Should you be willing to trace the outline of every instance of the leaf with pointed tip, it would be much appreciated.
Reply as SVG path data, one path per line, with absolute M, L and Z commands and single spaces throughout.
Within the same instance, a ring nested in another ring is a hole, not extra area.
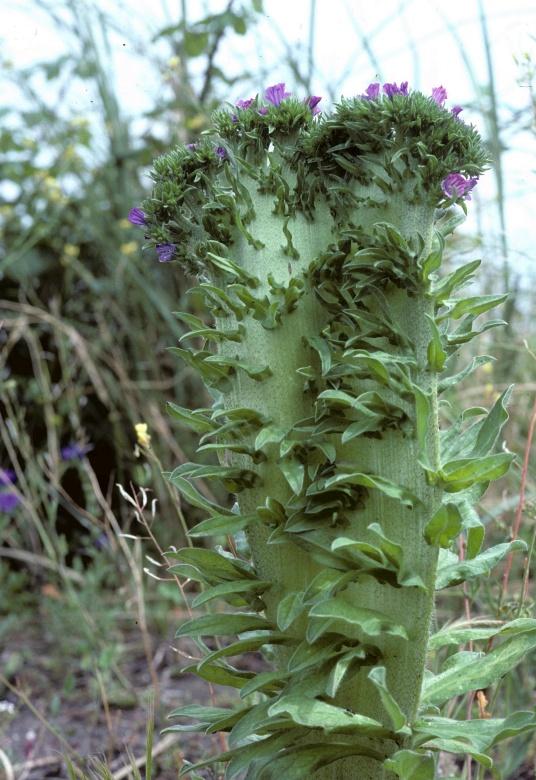
M 230 581 L 224 582 L 205 591 L 197 595 L 192 601 L 192 607 L 196 608 L 212 600 L 217 599 L 229 600 L 228 597 L 241 596 L 242 594 L 259 595 L 265 590 L 272 586 L 272 582 L 257 580 L 245 580 L 241 579 L 236 581 Z M 248 600 L 242 598 L 239 603 L 243 604 L 247 604 Z M 229 603 L 234 603 L 232 597 Z
M 311 776 L 315 771 L 340 759 L 354 755 L 368 756 L 380 761 L 383 757 L 381 753 L 365 745 L 329 742 L 329 743 L 291 747 L 275 757 L 268 759 L 262 768 L 256 770 L 256 780 L 296 780 L 302 780 Z
M 279 461 L 279 465 L 285 478 L 295 495 L 299 495 L 303 487 L 305 472 L 304 464 L 296 458 L 286 457 Z
M 386 669 L 382 666 L 376 666 L 369 672 L 368 677 L 379 692 L 382 703 L 390 719 L 393 726 L 393 730 L 397 733 L 410 733 L 406 725 L 406 716 L 388 689 L 386 678 Z
M 317 638 L 323 633 L 339 628 L 338 633 L 342 633 L 345 625 L 351 627 L 367 637 L 374 637 L 384 634 L 401 637 L 407 640 L 408 636 L 406 630 L 402 625 L 396 623 L 383 613 L 378 611 L 358 606 L 340 596 L 336 596 L 318 603 L 313 606 L 309 613 L 311 626 L 315 626 L 321 631 L 317 634 Z
M 303 591 L 293 591 L 285 595 L 278 605 L 276 621 L 278 627 L 281 631 L 285 631 L 296 619 L 302 612 L 304 608 L 303 595 Z
M 437 320 L 441 320 L 446 318 L 457 319 L 465 315 L 470 315 L 475 317 L 493 308 L 507 300 L 509 294 L 501 294 L 499 295 L 485 295 L 470 297 L 459 299 L 444 299 L 441 304 L 449 310 L 445 313 L 440 315 Z
M 441 303 L 451 295 L 454 290 L 469 283 L 474 273 L 481 263 L 481 260 L 474 260 L 462 266 L 446 276 L 436 285 L 432 286 L 431 294 L 436 300 L 437 304 Z
M 167 553 L 167 557 L 195 567 L 209 580 L 229 580 L 246 579 L 256 581 L 255 575 L 250 565 L 246 562 L 229 554 L 222 554 L 212 550 L 201 548 L 189 547 Z
M 292 640 L 288 635 L 277 632 L 263 632 L 263 635 L 252 636 L 239 640 L 219 649 L 213 651 L 203 658 L 197 665 L 198 670 L 202 668 L 204 664 L 211 663 L 220 658 L 240 655 L 244 653 L 256 651 L 265 646 L 279 644 L 291 644 Z
M 241 699 L 259 690 L 268 694 L 276 692 L 283 686 L 284 681 L 288 679 L 290 673 L 281 671 L 267 671 L 258 673 L 241 689 L 240 693 Z
M 378 490 L 389 497 L 397 499 L 404 505 L 411 507 L 422 503 L 419 498 L 410 491 L 404 487 L 396 484 L 389 480 L 377 475 L 367 474 L 356 472 L 346 472 L 341 469 L 337 474 L 331 477 L 321 479 L 311 485 L 307 491 L 306 495 L 314 495 L 328 491 L 335 487 L 349 485 L 359 485 L 364 487 Z
M 361 734 L 369 736 L 387 736 L 390 732 L 379 722 L 369 717 L 349 712 L 341 707 L 301 695 L 282 695 L 269 709 L 269 714 L 273 716 L 284 714 L 289 716 L 294 723 L 310 728 L 319 728 L 328 733 L 345 733 L 357 731 Z
M 258 520 L 257 515 L 239 515 L 231 513 L 229 514 L 217 514 L 212 516 L 192 527 L 188 532 L 189 536 L 196 538 L 208 536 L 232 535 L 244 529 L 250 524 Z
M 510 552 L 521 550 L 526 552 L 527 544 L 521 540 L 516 540 L 508 543 L 504 543 L 491 547 L 472 559 L 458 560 L 457 556 L 442 550 L 440 554 L 435 587 L 438 590 L 489 574 L 494 567 Z
M 488 364 L 496 359 L 487 355 L 475 356 L 470 363 L 465 368 L 458 372 L 441 380 L 438 385 L 438 394 L 440 394 L 449 388 L 457 386 L 459 383 L 469 376 L 476 370 L 483 365 Z M 449 361 L 447 361 L 447 369 L 448 365 Z
M 504 624 L 488 626 L 458 626 L 455 624 L 442 629 L 438 632 L 430 637 L 428 645 L 428 650 L 434 650 L 447 645 L 462 645 L 472 641 L 486 640 L 495 636 L 511 635 L 536 630 L 536 619 L 526 618 L 519 618 Z
M 200 616 L 186 621 L 180 626 L 175 635 L 176 639 L 182 636 L 198 637 L 203 636 L 222 636 L 239 634 L 246 631 L 252 631 L 262 629 L 270 630 L 274 628 L 270 622 L 256 614 L 242 613 L 233 614 L 223 613 Z
M 468 488 L 477 483 L 488 482 L 498 479 L 507 472 L 515 456 L 510 453 L 498 453 L 487 457 L 467 458 L 462 458 L 451 461 L 443 465 L 440 471 L 440 478 L 444 489 L 448 492 L 457 492 Z
M 506 639 L 502 644 L 495 647 L 486 655 L 475 658 L 462 656 L 459 662 L 438 675 L 432 676 L 425 679 L 421 703 L 439 706 L 452 697 L 474 690 L 484 689 L 512 670 L 526 654 L 536 648 L 536 630 L 532 630 L 525 633 L 517 634 Z
M 201 669 L 196 662 L 182 668 L 180 673 L 185 674 L 190 672 L 195 674 L 208 682 L 240 689 L 255 676 L 253 672 L 239 670 L 223 662 L 221 663 L 205 663 Z
M 368 656 L 364 647 L 355 647 L 335 658 L 325 689 L 325 694 L 331 698 L 335 697 L 342 682 L 349 670 L 357 664 L 366 660 Z
M 488 750 L 493 746 L 504 740 L 525 732 L 536 730 L 536 713 L 532 711 L 519 711 L 503 719 L 486 718 L 460 721 L 448 718 L 430 716 L 424 717 L 413 725 L 415 733 L 434 739 L 436 738 L 470 743 L 473 749 L 481 753 Z
M 172 402 L 167 403 L 169 414 L 179 420 L 197 433 L 205 433 L 213 430 L 215 426 L 213 422 L 206 416 L 205 412 L 211 411 L 207 409 L 190 410 L 182 407 Z
M 180 494 L 193 506 L 206 510 L 212 515 L 222 516 L 227 514 L 232 518 L 233 514 L 231 510 L 220 506 L 212 502 L 203 495 L 184 477 L 176 473 L 176 470 L 170 474 L 166 474 L 169 481 L 178 489 Z

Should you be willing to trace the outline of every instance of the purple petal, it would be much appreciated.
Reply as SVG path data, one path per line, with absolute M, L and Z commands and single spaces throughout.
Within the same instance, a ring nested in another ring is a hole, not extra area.
M 261 106 L 258 110 L 258 114 L 263 116 L 267 114 L 268 112 L 268 108 L 263 106 Z
M 15 493 L 7 492 L 0 492 L 0 512 L 5 513 L 9 513 L 16 509 L 20 505 L 21 501 L 19 497 Z
M 456 118 L 458 118 L 460 113 L 464 110 L 463 109 L 460 105 L 456 105 L 451 108 L 451 114 Z
M 176 246 L 171 243 L 165 243 L 163 244 L 156 245 L 156 250 L 158 257 L 159 262 L 168 262 L 172 260 L 174 255 L 176 251 Z
M 130 210 L 128 216 L 128 220 L 133 224 L 138 226 L 142 226 L 146 225 L 146 216 L 144 212 L 141 208 L 135 207 Z
M 15 471 L 10 468 L 4 469 L 0 467 L 0 486 L 7 486 L 12 484 L 16 482 L 16 476 Z
M 442 190 L 446 197 L 454 199 L 461 198 L 469 200 L 471 199 L 470 192 L 476 185 L 478 182 L 478 177 L 472 177 L 466 178 L 461 174 L 457 172 L 452 172 L 446 176 L 444 180 L 441 183 Z
M 249 98 L 251 99 L 242 100 L 238 100 L 235 104 L 237 108 L 244 110 L 250 108 L 255 101 L 255 98 Z
M 193 152 L 197 149 L 197 144 L 195 143 L 190 143 L 186 144 L 186 148 L 190 151 Z
M 265 91 L 265 99 L 276 107 L 280 105 L 283 100 L 291 96 L 291 93 L 285 92 L 285 83 L 279 83 L 268 87 Z
M 386 95 L 390 98 L 398 94 L 406 96 L 408 95 L 408 81 L 400 83 L 400 87 L 395 83 L 385 83 L 383 86 L 383 90 Z
M 447 98 L 447 93 L 446 89 L 442 86 L 437 87 L 433 88 L 431 97 L 434 102 L 441 107 L 443 106 Z
M 376 82 L 368 85 L 364 94 L 360 96 L 364 99 L 377 99 L 380 94 L 380 83 Z
M 310 109 L 313 116 L 319 115 L 320 111 L 318 105 L 322 98 L 321 96 L 315 96 L 313 95 L 306 99 L 306 103 Z
M 93 445 L 89 444 L 82 445 L 75 442 L 70 442 L 69 444 L 61 448 L 60 452 L 61 456 L 64 461 L 82 459 L 87 453 L 93 449 Z
M 228 159 L 227 158 L 227 151 L 224 147 L 220 146 L 219 146 L 215 148 L 215 154 L 222 160 Z

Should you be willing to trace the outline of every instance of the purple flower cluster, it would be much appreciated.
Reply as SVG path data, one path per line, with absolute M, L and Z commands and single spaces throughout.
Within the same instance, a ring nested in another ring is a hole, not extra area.
M 382 90 L 387 97 L 392 99 L 396 95 L 408 96 L 408 82 L 400 82 L 400 86 L 395 83 L 386 83 L 382 85 L 378 82 L 371 83 L 360 97 L 366 100 L 376 100 L 380 98 Z M 447 90 L 441 85 L 432 89 L 431 99 L 439 106 L 443 108 L 447 97 Z M 451 114 L 457 119 L 463 109 L 460 105 L 456 105 L 451 108 Z
M 454 199 L 462 198 L 469 200 L 471 199 L 470 192 L 476 185 L 478 182 L 478 177 L 464 177 L 460 172 L 452 172 L 446 176 L 441 183 L 441 187 L 444 194 L 447 198 Z
M 7 489 L 0 490 L 0 513 L 11 513 L 20 505 L 21 501 L 18 494 L 9 489 L 16 481 L 16 476 L 14 471 L 9 468 L 6 469 L 0 468 L 0 487 Z
M 265 91 L 264 96 L 267 101 L 276 107 L 280 106 L 281 102 L 291 96 L 291 93 L 285 91 L 285 83 L 279 83 L 269 87 Z
M 290 97 L 292 93 L 286 91 L 286 86 L 284 81 L 265 88 L 264 95 L 265 100 L 273 106 L 278 108 L 282 102 Z M 320 111 L 318 105 L 322 98 L 320 96 L 312 95 L 304 100 L 305 105 L 310 109 L 313 116 L 319 115 Z M 251 108 L 256 102 L 256 98 L 251 98 L 244 100 L 240 99 L 235 104 L 237 109 L 244 110 Z M 262 105 L 257 108 L 258 115 L 265 116 L 268 112 L 268 106 Z M 234 123 L 238 122 L 238 114 L 232 114 L 231 119 Z
M 171 243 L 165 243 L 156 245 L 156 250 L 159 262 L 170 262 L 175 254 L 176 250 L 175 244 Z

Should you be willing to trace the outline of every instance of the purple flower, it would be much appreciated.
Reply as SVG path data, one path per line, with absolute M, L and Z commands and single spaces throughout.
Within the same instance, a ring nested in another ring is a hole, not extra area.
M 263 106 L 258 109 L 258 114 L 263 116 L 267 114 L 268 112 L 268 108 Z
M 227 151 L 224 147 L 220 146 L 219 146 L 215 148 L 215 153 L 220 159 L 221 160 L 225 160 L 227 157 Z
M 195 143 L 189 143 L 185 145 L 187 149 L 192 152 L 196 150 L 197 148 L 197 144 Z
M 142 226 L 146 225 L 146 216 L 144 212 L 141 208 L 135 207 L 130 210 L 128 215 L 128 219 L 133 225 Z
M 363 93 L 360 98 L 369 100 L 378 98 L 380 94 L 380 83 L 376 82 L 377 83 L 372 83 L 368 85 L 364 94 Z
M 458 118 L 460 113 L 464 110 L 463 109 L 460 105 L 456 105 L 451 108 L 451 114 L 456 118 Z
M 4 469 L 0 467 L 0 486 L 7 486 L 12 484 L 16 482 L 16 476 L 15 471 L 10 468 Z
M 291 93 L 285 92 L 285 83 L 279 83 L 269 87 L 265 91 L 265 96 L 266 100 L 275 106 L 279 106 L 284 99 L 290 97 Z
M 156 245 L 156 250 L 158 257 L 159 262 L 168 262 L 172 260 L 174 255 L 176 251 L 176 246 L 171 243 L 165 243 Z
M 437 87 L 433 88 L 431 98 L 438 106 L 443 107 L 444 104 L 447 98 L 447 93 L 446 89 L 442 86 Z
M 249 98 L 251 99 L 242 100 L 238 100 L 235 104 L 237 108 L 244 110 L 250 108 L 255 101 L 255 98 Z
M 19 497 L 15 493 L 5 492 L 0 492 L 0 512 L 5 513 L 10 513 L 20 505 L 21 501 Z
M 395 83 L 387 83 L 383 85 L 383 90 L 386 95 L 391 98 L 395 95 L 400 94 L 406 96 L 408 95 L 408 81 L 404 82 L 401 82 L 400 87 Z
M 306 104 L 310 109 L 313 116 L 320 114 L 320 110 L 318 107 L 319 102 L 321 101 L 322 97 L 313 95 L 306 99 Z
M 71 442 L 60 449 L 61 458 L 65 461 L 81 459 L 90 451 L 94 448 L 91 444 L 82 445 L 75 442 Z
M 469 192 L 474 188 L 478 181 L 478 177 L 472 177 L 466 178 L 461 174 L 457 172 L 454 172 L 447 175 L 441 183 L 441 187 L 446 197 L 454 199 L 459 198 L 471 199 Z

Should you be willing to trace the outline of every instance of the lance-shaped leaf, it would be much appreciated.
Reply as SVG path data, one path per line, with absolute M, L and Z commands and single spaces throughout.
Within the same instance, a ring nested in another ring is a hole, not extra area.
M 475 317 L 493 308 L 502 303 L 508 298 L 508 294 L 503 294 L 499 295 L 487 295 L 477 296 L 459 299 L 446 299 L 442 301 L 442 305 L 448 310 L 437 317 L 438 321 L 448 318 L 453 319 L 457 319 L 465 315 L 471 315 Z
M 341 633 L 350 628 L 367 637 L 375 637 L 385 634 L 402 637 L 407 640 L 408 636 L 405 628 L 388 617 L 384 613 L 355 605 L 341 596 L 336 596 L 318 603 L 313 606 L 309 613 L 310 619 L 309 629 L 315 634 L 315 640 L 327 631 Z
M 294 723 L 311 728 L 318 728 L 323 730 L 327 733 L 337 732 L 342 733 L 357 731 L 361 734 L 369 736 L 386 736 L 390 734 L 389 730 L 376 720 L 362 715 L 352 713 L 345 709 L 319 700 L 301 695 L 290 695 L 282 695 L 269 709 L 269 714 L 273 716 L 284 714 L 289 716 Z
M 440 471 L 440 479 L 445 490 L 450 493 L 467 489 L 477 483 L 486 483 L 499 478 L 507 472 L 515 455 L 508 453 L 498 453 L 498 454 L 475 458 L 462 458 L 451 461 L 443 465 Z
M 341 743 L 331 742 L 311 745 L 303 745 L 290 747 L 275 757 L 269 757 L 259 766 L 255 766 L 254 775 L 248 774 L 247 780 L 282 780 L 302 780 L 308 777 L 317 770 L 343 758 L 355 755 L 367 756 L 379 760 L 383 757 L 380 751 L 375 750 L 367 745 Z
M 417 721 L 414 725 L 414 732 L 430 739 L 436 739 L 453 740 L 468 743 L 476 751 L 483 753 L 502 741 L 526 732 L 536 730 L 536 713 L 528 711 L 519 711 L 507 717 L 499 719 L 487 718 L 458 721 L 453 719 L 433 716 L 425 717 Z
M 519 618 L 504 624 L 498 621 L 494 621 L 495 625 L 489 625 L 459 626 L 455 624 L 444 628 L 429 638 L 428 649 L 434 650 L 447 645 L 462 645 L 471 641 L 486 640 L 497 635 L 504 636 L 536 630 L 536 619 L 526 618 Z
M 184 477 L 179 472 L 178 474 L 177 469 L 170 474 L 165 474 L 171 483 L 178 489 L 180 493 L 191 505 L 208 511 L 211 515 L 219 517 L 228 515 L 232 521 L 233 514 L 231 510 L 216 504 L 212 502 L 203 495 Z
M 410 732 L 406 725 L 406 716 L 393 696 L 388 689 L 386 678 L 386 669 L 382 666 L 377 666 L 369 672 L 368 677 L 379 692 L 382 703 L 390 719 L 393 726 L 393 730 L 397 733 L 404 733 L 409 734 Z
M 335 697 L 347 673 L 357 665 L 361 665 L 365 662 L 370 663 L 370 658 L 365 647 L 359 646 L 346 651 L 338 657 L 335 657 L 334 662 L 325 687 L 325 694 L 331 698 Z
M 288 644 L 292 645 L 295 641 L 286 634 L 275 632 L 264 632 L 255 636 L 249 636 L 245 639 L 241 639 L 226 646 L 213 651 L 207 654 L 197 665 L 198 670 L 202 668 L 205 663 L 209 664 L 220 658 L 236 656 L 249 652 L 254 652 L 265 646 L 280 644 Z
M 189 536 L 196 538 L 200 537 L 226 535 L 232 535 L 244 529 L 253 522 L 259 519 L 256 515 L 239 515 L 232 513 L 228 514 L 216 514 L 192 527 L 188 532 Z
M 192 637 L 233 635 L 248 631 L 253 631 L 262 629 L 271 630 L 275 627 L 270 622 L 256 614 L 244 613 L 218 613 L 205 615 L 185 621 L 176 632 L 175 637 L 188 636 Z
M 320 479 L 311 485 L 307 490 L 306 494 L 311 496 L 320 494 L 336 487 L 351 485 L 357 485 L 372 489 L 378 490 L 389 497 L 397 499 L 406 506 L 411 507 L 421 503 L 420 499 L 410 491 L 404 487 L 396 484 L 389 480 L 377 475 L 366 474 L 359 472 L 346 471 L 341 468 L 335 476 Z
M 431 295 L 436 301 L 439 304 L 449 297 L 455 290 L 469 283 L 473 277 L 474 273 L 481 263 L 481 260 L 475 260 L 464 265 L 454 271 L 445 277 L 438 283 L 432 286 Z
M 491 571 L 508 553 L 519 550 L 526 551 L 527 547 L 526 543 L 521 540 L 516 540 L 508 543 L 503 543 L 487 549 L 473 559 L 459 560 L 456 555 L 444 550 L 440 552 L 439 562 L 436 581 L 436 589 L 440 590 L 479 577 L 488 575 Z
M 170 415 L 181 421 L 188 427 L 197 433 L 205 433 L 211 431 L 215 428 L 214 424 L 206 414 L 209 410 L 205 409 L 191 410 L 182 407 L 172 402 L 168 402 L 168 410 Z
M 492 356 L 485 355 L 474 357 L 468 365 L 463 369 L 455 374 L 446 377 L 440 380 L 438 384 L 438 394 L 440 394 L 449 388 L 457 386 L 463 380 L 471 375 L 475 371 L 482 366 L 496 360 Z M 449 370 L 448 360 L 444 370 Z
M 303 599 L 304 595 L 303 591 L 293 591 L 286 594 L 280 602 L 277 609 L 277 615 L 276 620 L 278 628 L 284 632 L 296 619 L 302 612 L 305 606 Z
M 235 688 L 240 689 L 256 675 L 252 672 L 239 670 L 223 662 L 218 663 L 205 663 L 201 669 L 196 662 L 181 668 L 181 673 L 194 673 L 206 681 L 215 684 L 229 686 Z
M 432 337 L 428 345 L 427 350 L 428 365 L 430 370 L 436 372 L 442 372 L 447 357 L 447 354 L 444 349 L 442 336 L 437 326 L 435 319 L 427 315 L 432 333 Z
M 269 581 L 255 580 L 242 580 L 225 582 L 210 588 L 197 596 L 192 601 L 192 607 L 196 608 L 214 599 L 222 599 L 227 601 L 232 604 L 239 604 L 244 605 L 248 603 L 248 595 L 253 597 L 261 594 L 273 584 Z M 241 597 L 236 602 L 236 596 Z
M 478 654 L 476 658 L 472 654 L 460 656 L 459 661 L 440 674 L 425 679 L 421 703 L 439 706 L 452 697 L 474 690 L 486 688 L 506 674 L 528 653 L 536 648 L 536 629 L 509 638 L 485 655 Z
M 196 568 L 208 581 L 217 580 L 224 580 L 235 581 L 239 579 L 245 579 L 257 581 L 254 572 L 249 564 L 227 553 L 224 555 L 210 549 L 186 547 L 179 550 L 167 553 L 167 557 Z M 174 566 L 170 570 L 174 571 Z

